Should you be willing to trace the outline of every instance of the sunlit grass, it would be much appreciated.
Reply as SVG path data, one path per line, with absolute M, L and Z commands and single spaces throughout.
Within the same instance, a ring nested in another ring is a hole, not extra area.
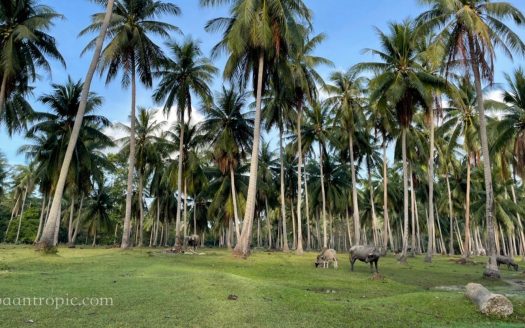
M 339 255 L 340 270 L 315 269 L 313 264 L 316 254 L 307 252 L 302 258 L 292 254 L 257 252 L 247 260 L 233 258 L 228 251 L 215 249 L 198 250 L 205 255 L 176 255 L 162 254 L 160 250 L 140 249 L 125 252 L 118 249 L 60 249 L 57 255 L 43 256 L 29 248 L 4 247 L 0 249 L 0 297 L 112 297 L 114 305 L 106 307 L 70 307 L 36 306 L 28 307 L 0 306 L 0 327 L 18 327 L 32 324 L 36 327 L 232 327 L 361 327 L 393 327 L 448 326 L 463 327 L 522 326 L 525 321 L 525 295 L 513 292 L 505 282 L 487 282 L 481 278 L 483 264 L 462 266 L 451 262 L 445 257 L 436 257 L 432 264 L 424 263 L 422 258 L 410 258 L 408 265 L 401 265 L 391 256 L 380 260 L 379 269 L 385 280 L 372 280 L 368 265 L 357 263 L 355 272 L 350 273 L 347 255 Z M 508 319 L 495 319 L 479 314 L 458 288 L 469 282 L 480 282 L 493 290 L 509 294 L 514 304 L 515 313 Z M 505 279 L 525 279 L 525 274 L 501 268 Z M 453 286 L 452 291 L 436 290 L 437 286 Z M 227 300 L 230 294 L 238 296 L 238 300 Z

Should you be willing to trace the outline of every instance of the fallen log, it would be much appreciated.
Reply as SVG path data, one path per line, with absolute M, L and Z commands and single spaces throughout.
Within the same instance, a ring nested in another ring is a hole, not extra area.
M 508 299 L 508 298 L 500 294 L 495 294 L 490 292 L 490 291 L 480 284 L 474 283 L 470 283 L 466 285 L 466 290 L 465 294 L 471 301 L 477 305 L 481 313 L 489 315 L 508 316 L 513 313 L 513 307 L 512 303 Z

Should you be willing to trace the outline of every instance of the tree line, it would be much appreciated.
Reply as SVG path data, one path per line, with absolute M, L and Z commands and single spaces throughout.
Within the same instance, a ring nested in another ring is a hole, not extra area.
M 497 50 L 510 58 L 525 53 L 525 45 L 508 22 L 520 28 L 525 21 L 523 14 L 509 3 L 480 0 L 423 0 L 424 10 L 417 18 L 391 23 L 386 30 L 377 30 L 378 49 L 365 49 L 376 61 L 356 63 L 346 71 L 334 71 L 326 79 L 318 71 L 321 66 L 334 67 L 331 61 L 314 53 L 327 35 L 315 33 L 311 10 L 300 0 L 200 0 L 203 6 L 229 5 L 229 16 L 210 20 L 204 29 L 223 34 L 209 58 L 202 52 L 199 42 L 187 36 L 179 43 L 170 38 L 182 30 L 162 19 L 182 14 L 174 3 L 154 0 L 96 0 L 106 11 L 92 15 L 92 22 L 79 35 L 95 35 L 82 52 L 94 54 L 85 80 L 52 85 L 53 91 L 37 98 L 49 111 L 37 113 L 27 100 L 40 70 L 50 71 L 49 59 L 66 65 L 49 30 L 60 16 L 52 8 L 32 0 L 8 0 L 0 4 L 1 57 L 0 122 L 9 134 L 23 133 L 28 143 L 20 149 L 30 164 L 9 168 L 4 156 L 0 162 L 1 189 L 6 225 L 4 240 L 18 242 L 25 209 L 38 206 L 40 215 L 30 236 L 39 249 L 52 250 L 60 240 L 74 245 L 79 234 L 91 237 L 95 246 L 98 236 L 127 249 L 132 246 L 184 245 L 184 235 L 198 234 L 210 244 L 231 247 L 236 255 L 249 256 L 251 246 L 293 250 L 327 248 L 346 249 L 355 244 L 372 244 L 400 252 L 399 261 L 406 262 L 409 253 L 425 253 L 427 262 L 436 254 L 489 255 L 485 276 L 499 277 L 495 256 L 501 253 L 512 256 L 525 254 L 522 215 L 524 161 L 525 73 L 520 67 L 507 74 L 502 100 L 488 99 L 487 92 L 493 90 Z M 89 89 L 96 70 L 106 78 L 106 84 L 118 76 L 131 93 L 130 126 L 112 124 L 103 114 L 103 99 Z M 176 111 L 177 123 L 168 127 L 155 110 L 136 106 L 137 82 L 145 86 L 164 114 Z M 212 61 L 223 54 L 228 57 L 222 73 L 226 85 L 214 93 L 209 86 L 219 71 Z M 261 139 L 261 129 L 278 132 L 278 146 Z M 121 129 L 128 136 L 115 141 L 104 133 L 110 127 Z M 193 122 L 193 110 L 205 116 L 202 122 Z M 152 38 L 164 39 L 164 49 Z M 13 179 L 7 179 L 8 170 L 14 170 Z

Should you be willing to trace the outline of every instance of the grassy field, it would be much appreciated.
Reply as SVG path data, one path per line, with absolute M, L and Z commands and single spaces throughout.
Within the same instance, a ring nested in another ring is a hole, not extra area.
M 525 323 L 525 293 L 504 282 L 488 282 L 481 279 L 482 265 L 457 265 L 445 257 L 436 257 L 432 264 L 427 264 L 419 257 L 409 259 L 409 265 L 399 265 L 392 256 L 380 260 L 379 269 L 385 279 L 372 281 L 368 266 L 361 262 L 356 263 L 356 272 L 350 273 L 347 255 L 340 255 L 340 270 L 315 269 L 313 265 L 316 254 L 308 253 L 301 257 L 292 254 L 257 252 L 247 260 L 235 259 L 226 250 L 210 249 L 199 250 L 204 255 L 176 255 L 164 254 L 159 250 L 137 249 L 128 252 L 115 249 L 60 249 L 58 255 L 43 256 L 28 248 L 0 246 L 0 298 L 35 297 L 110 297 L 114 301 L 112 306 L 22 306 L 0 305 L 0 327 L 304 327 L 523 327 Z M 469 282 L 480 282 L 491 289 L 509 295 L 514 305 L 514 314 L 506 319 L 495 319 L 480 315 L 459 289 Z M 512 272 L 502 268 L 504 279 L 525 280 L 523 272 Z M 228 295 L 236 295 L 238 300 L 229 300 Z

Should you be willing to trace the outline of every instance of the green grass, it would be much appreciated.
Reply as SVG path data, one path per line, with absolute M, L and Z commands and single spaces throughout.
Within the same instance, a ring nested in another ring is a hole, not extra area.
M 117 249 L 60 249 L 58 255 L 44 256 L 28 248 L 0 246 L 0 297 L 112 297 L 114 306 L 98 307 L 84 306 L 80 307 L 26 306 L 0 306 L 0 327 L 260 327 L 457 327 L 523 327 L 525 320 L 525 295 L 513 291 L 506 283 L 485 281 L 481 277 L 483 265 L 457 265 L 445 257 L 436 257 L 432 264 L 424 263 L 421 257 L 409 258 L 409 265 L 401 265 L 391 256 L 380 260 L 379 267 L 385 280 L 372 280 L 368 265 L 358 261 L 355 272 L 350 273 L 347 255 L 340 254 L 340 270 L 315 269 L 313 265 L 316 254 L 308 253 L 301 257 L 292 254 L 257 252 L 247 260 L 233 258 L 228 251 L 213 249 L 199 250 L 206 255 L 168 255 L 156 250 L 138 249 L 130 251 L 121 251 Z M 480 282 L 492 290 L 509 294 L 514 306 L 514 314 L 507 319 L 490 318 L 480 314 L 461 292 L 437 290 L 436 286 L 463 286 L 469 282 Z M 501 268 L 505 279 L 525 279 L 525 274 Z M 238 300 L 227 300 L 230 294 L 238 295 Z

